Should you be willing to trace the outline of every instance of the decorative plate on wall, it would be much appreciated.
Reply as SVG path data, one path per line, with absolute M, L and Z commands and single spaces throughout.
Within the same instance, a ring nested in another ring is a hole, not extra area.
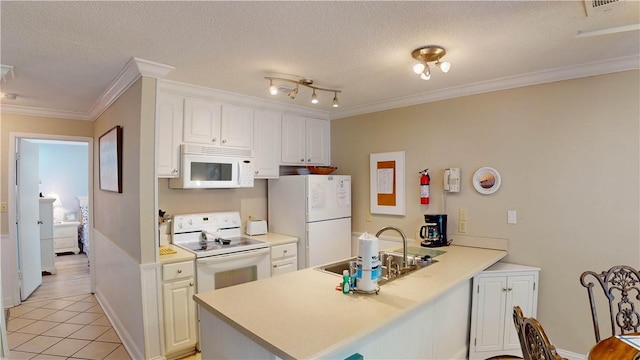
M 490 167 L 482 167 L 475 172 L 472 180 L 474 188 L 481 194 L 492 194 L 497 191 L 500 187 L 501 183 L 501 179 L 500 175 L 497 170 Z

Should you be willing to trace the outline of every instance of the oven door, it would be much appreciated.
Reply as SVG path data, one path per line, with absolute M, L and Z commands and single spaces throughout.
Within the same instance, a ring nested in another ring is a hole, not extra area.
M 270 252 L 269 248 L 265 248 L 243 252 L 199 258 L 196 260 L 197 268 L 197 292 L 200 293 L 261 279 L 266 278 L 270 276 Z

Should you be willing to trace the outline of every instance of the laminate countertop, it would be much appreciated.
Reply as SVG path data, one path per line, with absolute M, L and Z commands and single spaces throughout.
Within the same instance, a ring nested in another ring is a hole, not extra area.
M 447 251 L 436 258 L 437 262 L 386 284 L 382 285 L 378 295 L 357 293 L 345 294 L 335 289 L 342 277 L 310 268 L 270 278 L 212 291 L 196 294 L 193 299 L 201 306 L 201 311 L 208 311 L 277 356 L 284 358 L 307 359 L 325 357 L 338 350 L 365 338 L 377 330 L 428 303 L 497 262 L 507 255 L 507 251 L 460 246 L 450 246 L 437 249 Z

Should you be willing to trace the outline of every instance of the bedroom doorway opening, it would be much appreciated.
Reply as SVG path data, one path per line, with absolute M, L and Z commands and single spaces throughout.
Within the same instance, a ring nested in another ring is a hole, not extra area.
M 9 254 L 17 254 L 7 263 L 13 263 L 6 272 L 3 265 L 2 284 L 6 307 L 16 306 L 23 302 L 61 297 L 73 294 L 88 294 L 93 292 L 93 280 L 95 276 L 91 268 L 91 233 L 92 223 L 91 214 L 93 146 L 93 138 L 42 134 L 10 134 L 10 149 L 24 141 L 37 144 L 38 150 L 37 164 L 20 162 L 21 156 L 10 152 L 9 179 L 16 178 L 15 191 L 9 191 L 9 223 L 16 224 L 17 213 L 22 201 L 35 201 L 40 204 L 49 202 L 50 214 L 43 217 L 53 224 L 48 244 L 44 239 L 40 238 L 39 256 L 32 255 L 27 259 L 22 259 L 18 251 L 21 245 L 17 230 L 18 226 L 10 228 L 10 240 L 8 245 L 14 249 L 3 249 L 3 264 Z M 33 267 L 37 265 L 42 274 L 40 284 L 26 297 L 22 295 L 21 275 L 26 267 Z M 37 191 L 25 191 L 18 176 L 21 166 L 34 168 L 37 175 Z M 38 229 L 44 221 L 38 218 Z

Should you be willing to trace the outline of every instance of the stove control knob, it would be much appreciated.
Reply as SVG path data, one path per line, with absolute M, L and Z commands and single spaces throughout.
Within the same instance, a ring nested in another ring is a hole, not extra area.
M 190 225 L 193 225 L 193 220 L 192 219 L 188 219 L 187 223 Z

